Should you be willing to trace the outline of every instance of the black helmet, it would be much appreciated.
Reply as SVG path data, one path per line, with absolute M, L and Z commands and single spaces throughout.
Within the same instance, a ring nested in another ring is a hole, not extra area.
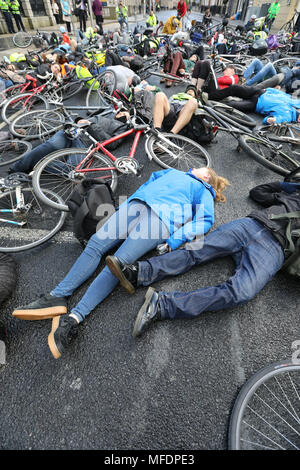
M 251 51 L 252 55 L 257 56 L 264 55 L 268 50 L 268 46 L 266 41 L 262 39 L 259 39 L 254 41 L 251 47 Z
M 228 19 L 226 18 L 225 17 L 222 21 L 222 25 L 225 26 L 229 25 L 228 24 Z

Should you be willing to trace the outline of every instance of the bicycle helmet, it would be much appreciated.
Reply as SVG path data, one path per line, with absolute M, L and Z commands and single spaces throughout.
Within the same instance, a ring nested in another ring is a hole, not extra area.
M 251 54 L 255 56 L 260 56 L 265 54 L 268 50 L 268 46 L 266 41 L 262 39 L 257 39 L 259 40 L 255 40 L 251 46 L 250 51 L 251 49 Z
M 223 26 L 227 26 L 228 24 L 228 19 L 226 18 L 222 20 L 222 24 Z

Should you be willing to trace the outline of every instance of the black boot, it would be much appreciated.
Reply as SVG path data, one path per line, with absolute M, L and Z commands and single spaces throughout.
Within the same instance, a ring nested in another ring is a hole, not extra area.
M 53 318 L 53 317 L 67 313 L 67 300 L 61 296 L 60 298 L 52 296 L 49 294 L 42 296 L 37 300 L 27 305 L 19 307 L 13 311 L 12 316 L 24 320 L 40 320 Z
M 135 291 L 135 287 L 137 286 L 138 268 L 138 263 L 132 264 L 124 264 L 115 256 L 106 256 L 106 263 L 108 267 L 112 273 L 120 282 L 123 287 L 132 295 Z
M 147 291 L 145 296 L 145 300 L 143 305 L 139 311 L 136 319 L 133 331 L 133 336 L 136 337 L 141 335 L 148 327 L 152 323 L 157 320 L 161 320 L 161 314 L 158 300 L 159 298 L 158 293 L 154 289 L 150 287 Z
M 58 359 L 65 350 L 69 345 L 72 340 L 78 333 L 78 329 L 79 323 L 72 317 L 68 315 L 66 316 L 61 316 L 53 318 L 52 323 L 52 328 L 50 333 L 48 337 L 48 344 L 51 352 L 55 359 Z

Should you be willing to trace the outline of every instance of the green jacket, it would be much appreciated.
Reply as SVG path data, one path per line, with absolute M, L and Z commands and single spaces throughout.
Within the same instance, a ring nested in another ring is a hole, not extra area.
M 11 1 L 10 6 L 10 8 L 13 14 L 20 14 L 20 5 L 18 1 L 19 0 L 15 0 L 13 4 Z
M 0 0 L 0 10 L 3 11 L 9 11 L 10 4 L 8 0 Z
M 280 8 L 280 4 L 279 2 L 277 3 L 272 3 L 268 10 L 268 17 L 271 18 L 275 18 L 279 12 Z
M 146 21 L 147 25 L 148 23 L 150 27 L 155 27 L 157 24 L 157 19 L 155 15 L 151 16 L 149 15 L 148 19 Z

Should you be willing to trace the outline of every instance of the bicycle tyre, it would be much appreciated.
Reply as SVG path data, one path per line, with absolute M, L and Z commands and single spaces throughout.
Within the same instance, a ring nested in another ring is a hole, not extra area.
M 50 154 L 43 159 L 34 167 L 34 171 L 32 179 L 33 188 L 38 198 L 45 203 L 62 211 L 70 211 L 66 203 L 69 197 L 76 186 L 79 183 L 84 179 L 84 176 L 77 176 L 73 175 L 75 166 L 85 157 L 89 150 L 86 148 L 71 148 L 56 151 Z M 96 164 L 102 162 L 102 168 L 107 168 L 107 174 L 101 177 L 106 182 L 108 182 L 113 192 L 117 189 L 117 172 L 112 161 L 104 155 L 96 152 L 92 155 L 96 160 Z M 62 203 L 57 203 L 48 198 L 44 193 L 44 188 L 51 189 L 52 185 L 58 195 L 63 201 Z M 93 171 L 85 173 L 92 178 L 98 178 Z M 70 157 L 76 158 L 76 154 L 78 158 L 77 163 L 73 163 L 68 161 Z M 101 168 L 101 166 L 96 166 L 93 168 Z M 59 168 L 62 164 L 64 169 Z M 56 174 L 54 171 L 56 166 Z
M 264 142 L 258 137 L 247 135 L 242 135 L 239 139 L 239 143 L 242 149 L 251 157 L 259 163 L 278 174 L 285 176 L 295 169 L 299 167 L 299 164 L 296 159 L 293 158 L 280 150 L 274 150 L 268 143 Z M 259 147 L 259 151 L 257 150 Z
M 19 32 L 13 35 L 13 42 L 16 47 L 25 48 L 29 47 L 31 44 L 33 40 L 32 36 L 29 33 L 25 32 Z
M 171 151 L 163 153 L 160 147 L 157 147 L 160 142 L 159 136 L 152 135 L 145 141 L 145 150 L 149 157 L 154 159 L 161 167 L 177 169 L 183 171 L 188 171 L 189 168 L 197 168 L 207 166 L 209 166 L 210 161 L 210 157 L 207 151 L 203 147 L 187 137 L 170 133 L 161 133 L 161 135 L 171 143 Z M 163 148 L 167 149 L 169 148 L 164 146 L 169 144 L 163 143 Z M 189 152 L 193 153 L 189 157 Z M 174 144 L 177 146 L 174 148 Z
M 32 145 L 28 142 L 14 139 L 15 140 L 8 140 L 0 142 L 0 167 L 8 165 L 13 163 L 21 159 L 23 155 L 32 149 Z
M 10 132 L 15 136 L 24 140 L 39 139 L 43 139 L 48 138 L 54 133 L 61 129 L 65 123 L 65 119 L 62 113 L 58 111 L 49 109 L 43 111 L 39 110 L 30 112 L 25 115 L 21 115 L 17 117 L 10 123 L 9 128 Z M 22 134 L 21 130 L 25 130 L 26 134 Z
M 78 80 L 74 81 L 72 81 L 66 84 L 61 88 L 63 101 L 64 100 L 67 100 L 79 93 L 81 92 L 84 87 L 84 83 L 82 81 Z
M 256 393 L 259 387 L 264 384 L 269 380 L 281 374 L 294 371 L 300 375 L 300 364 L 295 364 L 291 360 L 275 362 L 261 369 L 249 378 L 240 390 L 236 399 L 231 413 L 228 430 L 228 448 L 231 450 L 241 450 L 241 432 L 242 434 L 241 426 L 243 422 L 243 418 L 246 414 L 246 409 L 249 403 Z
M 32 96 L 32 93 L 26 93 L 11 97 L 9 100 L 8 99 L 2 108 L 2 112 L 1 114 L 2 118 L 7 124 L 11 123 L 13 119 L 19 115 L 30 111 L 32 107 L 37 106 L 37 105 L 42 106 L 42 109 L 49 109 L 50 106 L 48 102 L 44 97 L 40 95 L 36 95 Z M 16 108 L 18 115 L 11 115 Z M 24 105 L 28 98 L 29 98 L 28 102 Z
M 116 89 L 117 81 L 116 73 L 111 70 L 106 70 L 96 77 L 89 88 L 86 98 L 86 107 L 91 109 L 95 108 L 105 108 L 111 106 L 105 99 L 102 94 L 103 90 L 104 91 L 111 96 Z M 96 83 L 99 83 L 99 88 L 95 89 Z
M 214 112 L 220 116 L 220 118 L 227 122 L 233 121 L 239 124 L 246 126 L 250 128 L 255 128 L 257 124 L 255 120 L 249 116 L 231 106 L 225 104 L 212 101 L 209 101 L 209 106 L 211 106 Z
M 3 97 L 3 99 L 0 103 L 0 107 L 2 107 L 6 101 L 12 97 L 17 95 L 20 94 L 20 90 L 24 87 L 24 84 L 18 84 L 7 88 L 1 91 L 0 95 L 4 96 Z
M 32 230 L 30 227 L 29 232 L 25 232 L 26 229 L 24 229 L 12 224 L 5 224 L 2 220 L 0 223 L 1 227 L 0 234 L 0 252 L 15 253 L 31 249 L 42 244 L 51 238 L 60 230 L 64 223 L 67 214 L 61 211 L 56 210 L 45 204 L 41 213 L 38 213 L 38 210 L 33 210 L 33 217 L 41 224 L 43 220 L 47 223 L 51 222 L 55 225 L 49 229 L 48 233 L 44 234 L 45 228 L 37 228 L 37 224 L 33 224 Z M 14 190 L 8 190 L 0 194 L 0 207 L 11 208 L 11 202 L 13 199 Z M 31 202 L 36 203 L 36 207 L 42 207 L 35 194 L 33 188 L 22 188 L 22 193 L 26 193 L 31 198 Z M 47 194 L 57 201 L 61 201 L 58 195 L 49 190 Z M 28 243 L 15 246 L 11 246 L 15 239 L 19 243 L 21 243 L 25 240 L 28 240 Z M 39 235 L 39 229 L 41 232 L 42 237 L 34 241 L 30 241 L 30 238 Z M 2 219 L 5 214 L 0 214 Z M 2 246 L 4 241 L 7 246 Z M 9 221 L 10 216 L 6 215 Z M 55 217 L 57 217 L 57 222 L 55 221 Z M 25 235 L 24 240 L 22 237 Z

